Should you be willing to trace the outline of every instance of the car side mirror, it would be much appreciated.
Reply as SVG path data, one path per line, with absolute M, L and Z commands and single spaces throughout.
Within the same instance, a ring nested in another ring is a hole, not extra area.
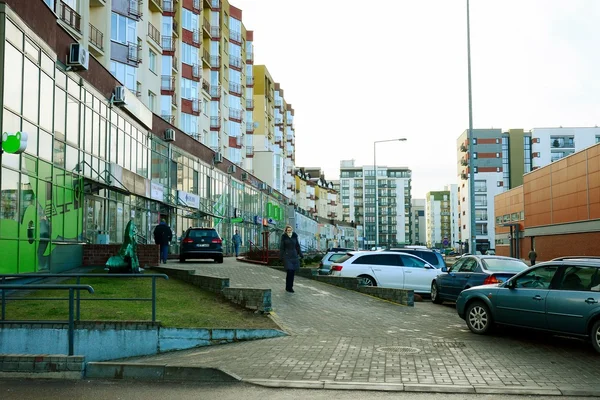
M 510 289 L 514 289 L 516 286 L 516 282 L 514 280 L 510 280 L 506 283 L 506 287 Z
M 441 268 L 441 272 L 447 273 L 448 272 L 448 268 L 445 266 Z

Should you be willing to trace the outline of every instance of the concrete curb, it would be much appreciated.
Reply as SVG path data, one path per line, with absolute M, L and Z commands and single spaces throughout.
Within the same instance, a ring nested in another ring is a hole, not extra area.
M 125 380 L 184 381 L 209 382 L 238 382 L 242 379 L 236 375 L 217 368 L 203 367 L 192 367 L 170 366 L 162 364 L 147 364 L 125 363 L 101 362 L 88 362 L 86 368 L 84 378 L 93 379 L 116 379 Z

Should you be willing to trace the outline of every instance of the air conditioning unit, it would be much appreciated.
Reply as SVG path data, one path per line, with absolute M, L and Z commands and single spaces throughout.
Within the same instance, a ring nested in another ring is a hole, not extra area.
M 115 105 L 124 105 L 126 102 L 126 88 L 123 86 L 117 86 L 116 88 L 115 86 L 112 102 Z
M 222 153 L 218 152 L 216 152 L 214 158 L 214 163 L 221 163 L 223 162 L 223 158 Z
M 237 169 L 236 165 L 230 165 L 227 172 L 230 174 L 232 174 L 236 173 Z
M 248 174 L 246 172 L 242 172 L 241 175 L 241 177 L 242 181 L 246 181 L 248 178 Z
M 67 63 L 69 67 L 74 70 L 88 70 L 89 66 L 89 53 L 87 49 L 83 47 L 80 43 L 71 43 Z
M 174 141 L 175 139 L 175 130 L 170 128 L 165 130 L 164 139 L 166 141 Z

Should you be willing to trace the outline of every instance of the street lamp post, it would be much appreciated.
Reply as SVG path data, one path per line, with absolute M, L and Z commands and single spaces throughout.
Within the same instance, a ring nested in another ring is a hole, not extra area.
M 468 67 L 468 96 L 469 118 L 469 122 L 468 139 L 469 143 L 468 150 L 469 186 L 470 221 L 470 226 L 469 249 L 472 254 L 476 254 L 476 234 L 475 230 L 476 226 L 475 221 L 475 199 L 473 153 L 473 130 L 472 95 L 471 68 L 470 41 L 470 23 L 469 0 L 467 0 L 467 45 Z
M 379 239 L 378 235 L 379 233 L 378 210 L 378 194 L 377 173 L 376 150 L 376 145 L 377 143 L 397 141 L 406 141 L 406 138 L 399 138 L 397 139 L 392 139 L 386 140 L 374 141 L 374 171 L 375 193 L 375 248 L 377 249 L 379 243 Z

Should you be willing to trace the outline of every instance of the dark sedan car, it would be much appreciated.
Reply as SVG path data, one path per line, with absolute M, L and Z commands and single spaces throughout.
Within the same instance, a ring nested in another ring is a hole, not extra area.
M 180 258 L 180 262 L 184 262 L 188 259 L 212 259 L 217 263 L 223 263 L 223 257 L 222 240 L 215 228 L 204 228 L 194 227 L 188 229 L 183 236 L 181 243 Z
M 468 255 L 460 258 L 449 270 L 443 267 L 440 273 L 432 283 L 431 288 L 431 298 L 433 303 L 440 304 L 444 301 L 455 301 L 460 293 L 465 289 L 480 285 L 503 282 L 520 272 L 528 268 L 526 264 L 517 259 L 508 257 L 496 256 Z
M 564 260 L 547 262 L 536 265 L 516 275 L 505 283 L 475 287 L 462 291 L 456 302 L 456 308 L 459 316 L 466 321 L 467 326 L 473 333 L 480 334 L 488 333 L 495 324 L 509 325 L 548 331 L 554 333 L 591 339 L 593 345 L 596 351 L 600 352 L 600 260 L 566 258 Z

